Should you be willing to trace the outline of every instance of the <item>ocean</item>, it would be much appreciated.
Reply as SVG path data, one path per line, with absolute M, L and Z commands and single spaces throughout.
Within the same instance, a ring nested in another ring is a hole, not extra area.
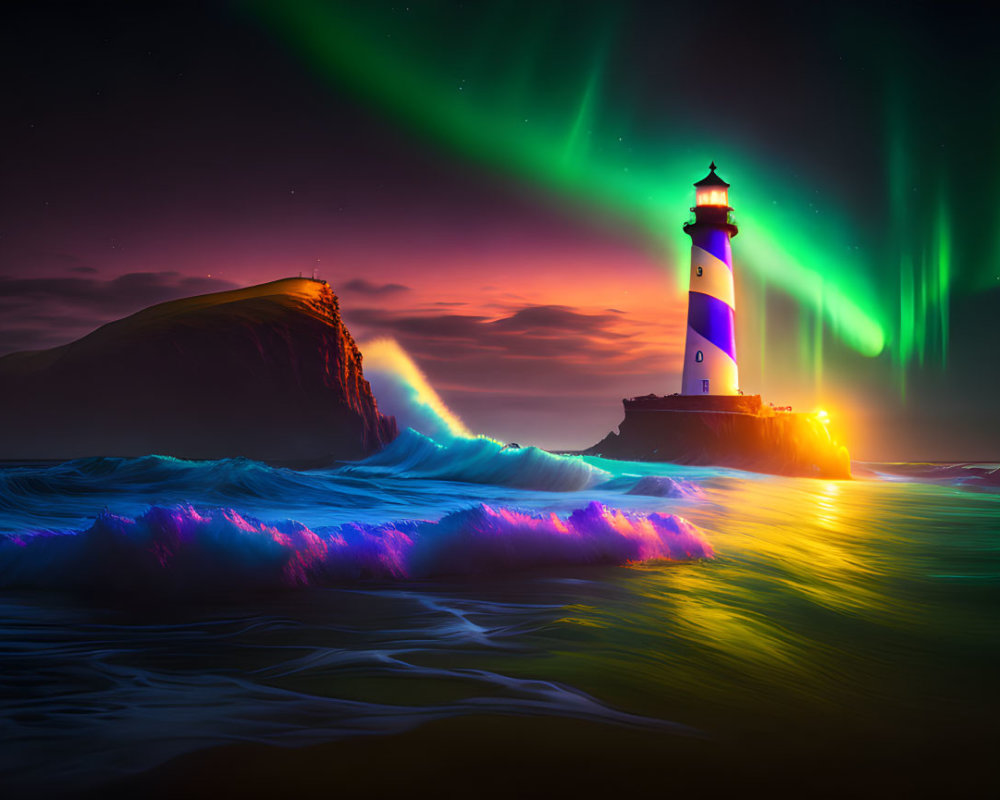
M 779 477 L 718 468 L 623 462 L 504 447 L 488 438 L 407 430 L 386 450 L 362 462 L 301 471 L 242 460 L 192 462 L 163 457 L 86 459 L 60 463 L 4 463 L 0 469 L 0 780 L 14 796 L 53 792 L 100 796 L 310 793 L 335 764 L 341 789 L 374 794 L 425 787 L 447 795 L 528 793 L 544 785 L 585 794 L 599 786 L 659 786 L 667 771 L 672 785 L 724 792 L 747 785 L 812 791 L 977 786 L 993 747 L 1000 648 L 1000 498 L 997 465 L 859 465 L 851 482 Z

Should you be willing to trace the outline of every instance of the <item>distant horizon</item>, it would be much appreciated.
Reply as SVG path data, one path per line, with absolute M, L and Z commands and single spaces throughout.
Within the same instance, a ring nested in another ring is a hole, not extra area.
M 257 284 L 237 285 L 208 292 L 203 292 L 161 300 L 104 323 L 76 338 L 44 348 L 37 348 L 41 350 L 56 349 L 84 338 L 102 327 L 121 321 L 148 309 L 173 303 L 181 303 L 185 300 L 214 294 L 233 293 L 287 281 L 301 280 L 321 283 L 328 286 L 339 299 L 336 289 L 324 276 L 286 275 L 261 282 Z M 974 465 L 978 463 L 989 464 L 1000 464 L 1000 459 L 958 458 L 947 459 L 929 458 L 896 459 L 888 458 L 856 458 L 852 451 L 852 460 L 860 464 L 915 464 L 924 463 Z M 555 453 L 577 454 L 595 444 L 597 440 L 590 442 L 566 445 L 561 444 L 549 445 L 539 442 L 526 441 L 522 443 L 516 437 L 505 441 L 515 442 L 524 446 L 533 445 Z M 680 392 L 663 391 L 665 392 L 649 392 L 624 396 L 618 399 L 619 405 L 622 400 L 647 394 L 670 395 Z M 619 413 L 619 418 L 613 422 L 609 421 L 609 431 L 616 430 L 623 414 Z M 0 358 L 22 352 L 33 352 L 27 349 L 26 351 L 0 352 Z M 52 459 L 43 458 L 27 460 L 40 463 L 51 463 Z M 0 459 L 0 463 L 11 463 L 23 461 L 26 459 Z M 472 434 L 490 437 L 489 433 L 473 430 Z M 780 406 L 762 395 L 762 402 Z M 839 441 L 851 450 L 851 443 L 842 439 Z M 365 342 L 358 341 L 363 357 Z M 380 405 L 384 413 L 392 413 L 391 409 L 384 408 Z M 676 383 L 680 384 L 680 375 L 678 374 Z M 164 455 L 154 453 L 148 455 Z M 342 315 L 345 310 L 341 307 Z

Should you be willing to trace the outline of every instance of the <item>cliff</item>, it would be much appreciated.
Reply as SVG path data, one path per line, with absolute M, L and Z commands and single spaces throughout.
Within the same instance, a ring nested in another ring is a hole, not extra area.
M 16 353 L 0 358 L 0 459 L 65 459 L 89 456 L 135 456 L 155 453 L 198 460 L 240 456 L 277 463 L 307 463 L 360 458 L 378 450 L 396 436 L 396 420 L 381 414 L 362 371 L 362 356 L 340 317 L 338 300 L 327 284 L 307 279 L 287 279 L 240 290 L 212 294 L 159 304 L 103 327 L 72 343 L 48 350 Z
M 680 396 L 658 397 L 651 395 L 624 401 L 625 417 L 617 433 L 612 432 L 584 453 L 613 459 L 668 462 L 693 465 L 714 465 L 782 475 L 830 478 L 851 478 L 848 450 L 832 439 L 824 421 L 815 415 L 777 411 L 761 405 L 760 396 Z

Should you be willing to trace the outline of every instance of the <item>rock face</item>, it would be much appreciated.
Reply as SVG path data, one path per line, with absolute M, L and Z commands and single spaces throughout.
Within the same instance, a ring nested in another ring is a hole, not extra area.
M 158 454 L 198 460 L 241 456 L 276 463 L 307 463 L 360 458 L 378 450 L 396 436 L 396 420 L 381 414 L 362 371 L 362 355 L 340 318 L 338 300 L 326 283 L 305 279 L 287 279 L 245 289 L 163 303 L 104 326 L 75 342 L 48 350 L 16 353 L 0 358 L 0 459 L 65 459 L 89 456 L 134 456 Z
M 651 395 L 624 401 L 625 417 L 617 433 L 612 432 L 584 453 L 613 459 L 668 462 L 695 465 L 714 465 L 782 475 L 830 478 L 851 478 L 848 450 L 832 439 L 824 421 L 815 415 L 778 411 L 762 406 L 759 396 L 679 396 L 658 397 Z

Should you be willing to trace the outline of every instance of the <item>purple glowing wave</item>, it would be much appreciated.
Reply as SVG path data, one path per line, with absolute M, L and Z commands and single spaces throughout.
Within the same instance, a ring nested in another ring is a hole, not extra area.
M 164 590 L 194 592 L 230 587 L 269 588 L 332 584 L 369 579 L 387 581 L 506 572 L 535 567 L 616 564 L 662 560 L 685 561 L 713 557 L 713 549 L 696 526 L 673 514 L 624 512 L 593 502 L 565 517 L 484 504 L 449 514 L 437 521 L 406 520 L 383 524 L 351 523 L 312 530 L 296 521 L 264 522 L 231 509 L 197 510 L 190 506 L 152 507 L 136 519 L 104 512 L 88 530 L 64 533 L 41 532 L 0 539 L 0 587 L 58 588 L 134 592 Z

